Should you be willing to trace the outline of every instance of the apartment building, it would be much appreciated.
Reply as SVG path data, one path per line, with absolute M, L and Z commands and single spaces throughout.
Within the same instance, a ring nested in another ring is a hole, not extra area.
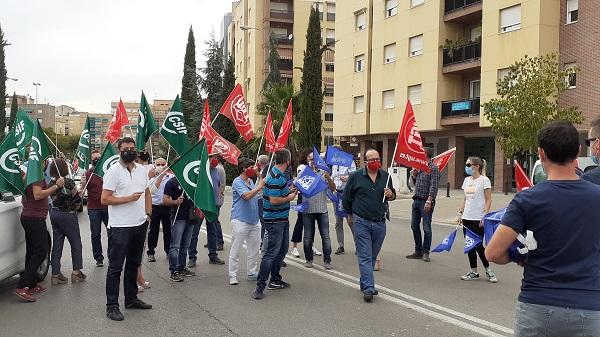
M 301 71 L 306 45 L 306 33 L 308 26 L 308 20 L 311 8 L 315 8 L 320 12 L 323 43 L 329 43 L 332 50 L 335 44 L 335 25 L 336 1 L 270 0 L 240 0 L 232 4 L 232 21 L 228 30 L 228 50 L 235 58 L 235 69 L 236 81 L 242 84 L 245 93 L 252 125 L 255 130 L 262 129 L 264 122 L 264 116 L 257 115 L 255 108 L 262 99 L 262 86 L 265 78 L 269 71 L 267 60 L 269 52 L 269 39 L 272 33 L 277 42 L 280 59 L 279 67 L 283 81 L 294 84 L 295 90 L 299 90 L 302 75 Z M 333 93 L 334 51 L 327 51 L 323 58 L 323 87 L 325 94 L 322 115 L 323 121 L 322 132 L 324 145 L 333 144 Z
M 469 156 L 480 156 L 488 162 L 488 174 L 496 190 L 502 190 L 512 177 L 510 161 L 504 157 L 487 120 L 483 116 L 480 105 L 496 96 L 496 81 L 506 73 L 509 66 L 526 55 L 533 57 L 559 51 L 559 33 L 561 29 L 561 0 L 348 0 L 337 3 L 336 34 L 339 41 L 336 46 L 334 135 L 348 151 L 361 155 L 369 148 L 376 148 L 381 152 L 384 166 L 390 166 L 396 139 L 408 98 L 412 102 L 419 130 L 425 145 L 433 146 L 437 154 L 453 147 L 457 148 L 455 157 L 444 174 L 444 179 L 454 188 L 460 187 L 464 178 L 464 160 Z

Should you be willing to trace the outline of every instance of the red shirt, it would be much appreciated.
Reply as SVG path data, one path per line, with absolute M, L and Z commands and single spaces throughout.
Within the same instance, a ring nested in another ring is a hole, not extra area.
M 103 187 L 103 179 L 96 175 L 92 174 L 93 171 L 90 169 L 85 173 L 86 179 L 89 182 L 87 186 L 87 195 L 88 193 L 87 208 L 90 209 L 107 209 L 107 206 L 101 204 L 101 195 Z
M 22 203 L 23 207 L 21 215 L 26 217 L 35 218 L 46 218 L 47 214 L 48 214 L 49 202 L 48 198 L 43 198 L 40 200 L 35 200 L 33 193 L 33 186 L 38 186 L 43 189 L 47 189 L 47 185 L 45 180 L 41 180 L 26 187 L 25 194 L 22 199 Z

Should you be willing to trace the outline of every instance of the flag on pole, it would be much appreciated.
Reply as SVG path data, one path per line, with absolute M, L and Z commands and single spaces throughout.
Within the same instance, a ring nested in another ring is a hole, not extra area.
M 204 114 L 201 125 L 199 138 L 202 139 L 202 138 L 206 139 L 206 143 L 209 155 L 218 154 L 225 160 L 233 165 L 238 165 L 238 159 L 241 154 L 241 152 L 237 146 L 228 141 L 214 130 L 210 124 L 210 111 L 208 99 L 205 102 Z
M 422 141 L 419 133 L 414 114 L 410 101 L 407 101 L 406 109 L 396 143 L 397 149 L 395 155 L 394 161 L 398 164 L 414 168 L 421 171 L 428 172 L 430 171 L 426 155 L 422 145 Z
M 247 106 L 241 85 L 237 84 L 224 103 L 220 110 L 220 114 L 221 114 L 231 120 L 242 137 L 246 142 L 250 141 L 254 136 L 248 113 Z
M 319 151 L 318 152 L 315 146 L 313 146 L 313 157 L 314 163 L 316 167 L 329 173 L 331 173 L 331 170 L 327 164 L 321 157 Z
M 267 152 L 271 153 L 275 152 L 276 148 L 276 140 L 273 128 L 273 124 L 271 115 L 271 111 L 269 111 L 266 121 L 264 132 L 265 143 L 265 147 L 267 151 Z
M 14 133 L 12 129 L 6 136 L 4 140 L 0 145 L 0 181 L 1 179 L 0 185 L 2 189 L 12 192 L 14 194 L 24 194 L 25 188 L 21 171 L 19 165 L 20 157 L 18 149 L 16 145 Z
M 182 109 L 181 101 L 178 94 L 170 110 L 165 119 L 161 128 L 160 133 L 180 156 L 188 151 L 190 147 L 187 137 L 187 130 Z
M 432 159 L 435 165 L 437 166 L 440 173 L 444 171 L 444 170 L 447 166 L 450 160 L 454 155 L 456 150 L 456 147 L 444 152 L 433 158 Z
M 456 235 L 457 231 L 456 229 L 450 233 L 444 240 L 433 249 L 432 248 L 431 252 L 441 252 L 446 251 L 450 252 L 454 242 Z
M 281 149 L 286 147 L 287 142 L 292 130 L 293 113 L 292 110 L 292 99 L 290 99 L 286 113 L 282 122 L 281 126 L 276 143 L 276 147 L 275 150 Z
M 199 140 L 203 138 L 208 138 L 211 136 L 207 134 L 209 132 L 209 128 L 211 123 L 210 116 L 210 108 L 209 103 L 207 98 L 204 103 L 204 112 L 201 124 L 199 136 Z
M 96 175 L 102 178 L 109 169 L 120 160 L 120 154 L 116 151 L 114 147 L 111 143 L 107 143 L 97 164 L 93 172 Z
M 52 156 L 50 149 L 47 142 L 46 136 L 38 120 L 34 125 L 30 150 L 29 152 L 26 179 L 26 186 L 27 186 L 44 179 L 43 169 L 44 165 L 44 160 Z
M 326 155 L 326 163 L 333 166 L 336 165 L 342 167 L 351 167 L 354 162 L 354 156 L 351 154 L 337 148 L 333 146 L 327 146 Z
M 79 171 L 79 167 L 78 160 L 76 159 L 74 160 L 73 160 L 71 164 L 72 166 L 73 173 L 75 173 L 75 174 Z
M 137 126 L 136 143 L 136 150 L 141 151 L 145 149 L 145 146 L 152 134 L 158 130 L 158 127 L 153 115 L 149 104 L 147 100 L 143 91 L 141 96 L 139 114 Z
M 327 189 L 328 187 L 324 180 L 318 175 L 309 167 L 311 166 L 306 166 L 294 182 L 294 184 L 302 194 L 304 198 L 305 197 L 309 198 Z
M 523 190 L 525 190 L 532 187 L 533 185 L 529 179 L 521 166 L 517 160 L 514 161 L 515 175 L 515 180 L 518 193 L 519 192 Z
M 76 159 L 73 164 L 73 166 L 77 165 L 77 168 L 81 167 L 87 170 L 89 164 L 91 160 L 91 155 L 90 132 L 89 134 L 90 126 L 90 120 L 87 116 L 84 128 L 81 134 L 79 139 L 78 148 L 75 155 Z M 74 167 L 74 171 L 77 172 L 77 171 Z
M 130 124 L 127 115 L 126 110 L 121 99 L 118 104 L 117 108 L 113 117 L 110 124 L 105 138 L 111 142 L 111 143 L 115 143 L 121 137 L 122 127 Z
M 482 238 L 478 235 L 467 228 L 463 228 L 465 229 L 465 243 L 464 252 L 465 254 L 474 249 L 477 245 L 482 243 Z
M 19 109 L 16 115 L 14 124 L 11 131 L 14 133 L 14 137 L 16 146 L 20 154 L 21 158 L 24 158 L 26 153 L 26 146 L 30 144 L 33 131 L 35 125 L 32 119 L 28 116 L 26 112 L 20 109 Z

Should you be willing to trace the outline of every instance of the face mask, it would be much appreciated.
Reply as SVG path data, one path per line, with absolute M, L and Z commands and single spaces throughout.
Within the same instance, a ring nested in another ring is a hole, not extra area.
M 139 159 L 145 162 L 149 161 L 150 157 L 148 153 L 146 152 L 140 152 L 138 158 L 139 156 Z
M 244 172 L 249 178 L 253 178 L 257 175 L 255 167 L 249 167 L 245 169 Z
M 214 168 L 215 167 L 219 164 L 219 160 L 216 158 L 211 158 L 210 161 L 210 166 Z
M 472 176 L 473 174 L 473 167 L 465 167 L 465 172 L 468 176 Z
M 375 171 L 381 168 L 381 163 L 378 159 L 377 161 L 368 162 L 367 164 L 367 168 L 372 171 Z
M 156 172 L 160 174 L 161 173 L 164 171 L 165 167 L 166 166 L 156 166 L 155 169 Z
M 99 161 L 99 159 L 95 159 L 91 161 L 92 166 L 95 167 L 96 167 Z
M 120 156 L 122 160 L 126 163 L 132 163 L 137 157 L 137 152 L 134 150 L 130 150 L 126 151 L 121 151 L 121 155 Z

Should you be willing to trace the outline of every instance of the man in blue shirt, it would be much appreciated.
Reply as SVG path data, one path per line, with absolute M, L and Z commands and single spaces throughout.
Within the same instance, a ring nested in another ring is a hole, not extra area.
M 600 218 L 597 214 L 597 203 L 600 198 L 600 187 L 579 178 L 575 172 L 576 160 L 580 150 L 578 132 L 570 122 L 552 122 L 538 133 L 538 154 L 549 179 L 516 195 L 509 205 L 500 225 L 486 249 L 486 256 L 489 261 L 505 265 L 512 261 L 508 250 L 518 237 L 527 244 L 519 253 L 527 253 L 526 258 L 518 263 L 525 268 L 517 308 L 515 336 L 598 336 L 600 328 Z
M 283 281 L 280 273 L 281 265 L 288 250 L 289 232 L 289 216 L 290 202 L 296 198 L 297 192 L 293 186 L 289 187 L 288 180 L 284 173 L 291 163 L 291 154 L 289 150 L 285 149 L 280 149 L 274 153 L 275 164 L 268 173 L 265 182 L 265 186 L 263 190 L 263 214 L 265 226 L 268 233 L 266 237 L 266 242 L 263 243 L 266 247 L 261 263 L 257 281 L 257 285 L 256 289 L 252 295 L 253 298 L 259 300 L 264 297 L 264 290 L 267 286 L 267 281 L 270 273 L 270 282 L 268 285 L 269 290 L 289 288 L 289 284 Z

